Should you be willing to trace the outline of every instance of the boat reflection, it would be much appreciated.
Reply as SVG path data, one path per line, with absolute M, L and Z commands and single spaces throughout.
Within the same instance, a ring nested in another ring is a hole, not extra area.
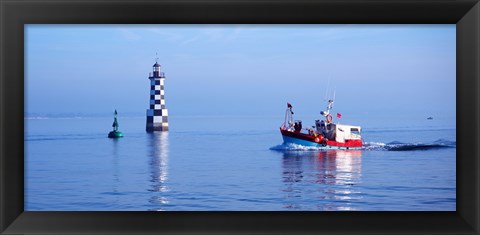
M 285 186 L 282 190 L 284 194 L 285 203 L 284 207 L 290 210 L 355 210 L 355 207 L 351 205 L 363 197 L 357 186 L 360 183 L 362 170 L 362 150 L 330 150 L 328 151 L 293 151 L 285 152 L 283 156 L 282 167 L 283 167 L 282 180 Z M 315 204 L 315 208 L 311 208 L 312 206 L 311 200 L 319 201 Z M 308 203 L 301 202 L 308 199 Z M 317 185 L 312 188 L 312 184 Z
M 150 172 L 150 188 L 147 190 L 153 193 L 149 200 L 149 203 L 155 206 L 150 210 L 163 210 L 162 206 L 169 203 L 167 197 L 165 197 L 164 193 L 170 191 L 166 185 L 168 178 L 168 157 L 169 147 L 168 132 L 154 132 L 152 133 L 148 133 L 148 152 Z

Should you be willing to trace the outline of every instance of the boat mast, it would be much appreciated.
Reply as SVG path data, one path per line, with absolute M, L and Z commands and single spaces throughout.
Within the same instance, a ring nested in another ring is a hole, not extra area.
M 294 123 L 293 120 L 293 116 L 294 112 L 292 110 L 293 107 L 292 106 L 288 101 L 287 103 L 287 108 L 286 110 L 284 124 L 283 122 L 282 128 L 287 129 L 287 123 L 289 128 Z
M 330 110 L 333 109 L 333 104 L 335 99 L 336 91 L 337 90 L 334 90 L 333 99 L 328 100 L 327 113 L 330 114 Z
M 326 115 L 330 114 L 330 111 L 333 107 L 334 100 L 333 99 L 329 99 L 331 100 L 328 100 L 327 111 L 326 110 Z
M 320 113 L 321 115 L 326 116 L 330 114 L 330 110 L 333 109 L 333 106 L 335 98 L 335 92 L 334 90 L 333 99 L 328 99 L 327 102 L 328 102 L 327 109 L 326 111 L 321 111 Z

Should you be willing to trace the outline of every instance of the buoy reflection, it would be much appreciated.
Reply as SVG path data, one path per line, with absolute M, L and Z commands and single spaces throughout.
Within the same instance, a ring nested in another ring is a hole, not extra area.
M 120 156 L 119 143 L 119 139 L 115 138 L 113 139 L 111 139 L 112 145 L 112 164 L 113 168 L 112 177 L 112 184 L 113 187 L 111 192 L 118 193 L 118 188 L 120 183 L 119 170 L 119 160 Z

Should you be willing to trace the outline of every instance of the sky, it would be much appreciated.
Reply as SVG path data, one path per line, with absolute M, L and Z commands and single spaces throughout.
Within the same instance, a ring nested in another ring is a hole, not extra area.
M 29 115 L 47 115 L 80 114 L 85 115 L 110 114 L 116 109 L 121 113 L 144 115 L 149 106 L 149 84 L 148 76 L 157 57 L 165 76 L 165 100 L 170 116 L 249 115 L 283 116 L 287 102 L 292 103 L 295 111 L 307 115 L 316 115 L 326 107 L 326 97 L 335 97 L 335 112 L 351 115 L 362 115 L 371 114 L 389 116 L 413 113 L 429 116 L 455 116 L 456 105 L 456 24 L 434 25 L 51 25 L 31 24 L 25 26 L 25 112 Z

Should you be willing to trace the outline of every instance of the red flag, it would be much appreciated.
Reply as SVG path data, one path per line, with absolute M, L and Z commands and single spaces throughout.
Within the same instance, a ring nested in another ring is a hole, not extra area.
M 288 101 L 287 104 L 287 108 L 292 108 L 292 106 Z
M 342 115 L 339 113 L 337 113 L 337 118 L 341 118 Z

